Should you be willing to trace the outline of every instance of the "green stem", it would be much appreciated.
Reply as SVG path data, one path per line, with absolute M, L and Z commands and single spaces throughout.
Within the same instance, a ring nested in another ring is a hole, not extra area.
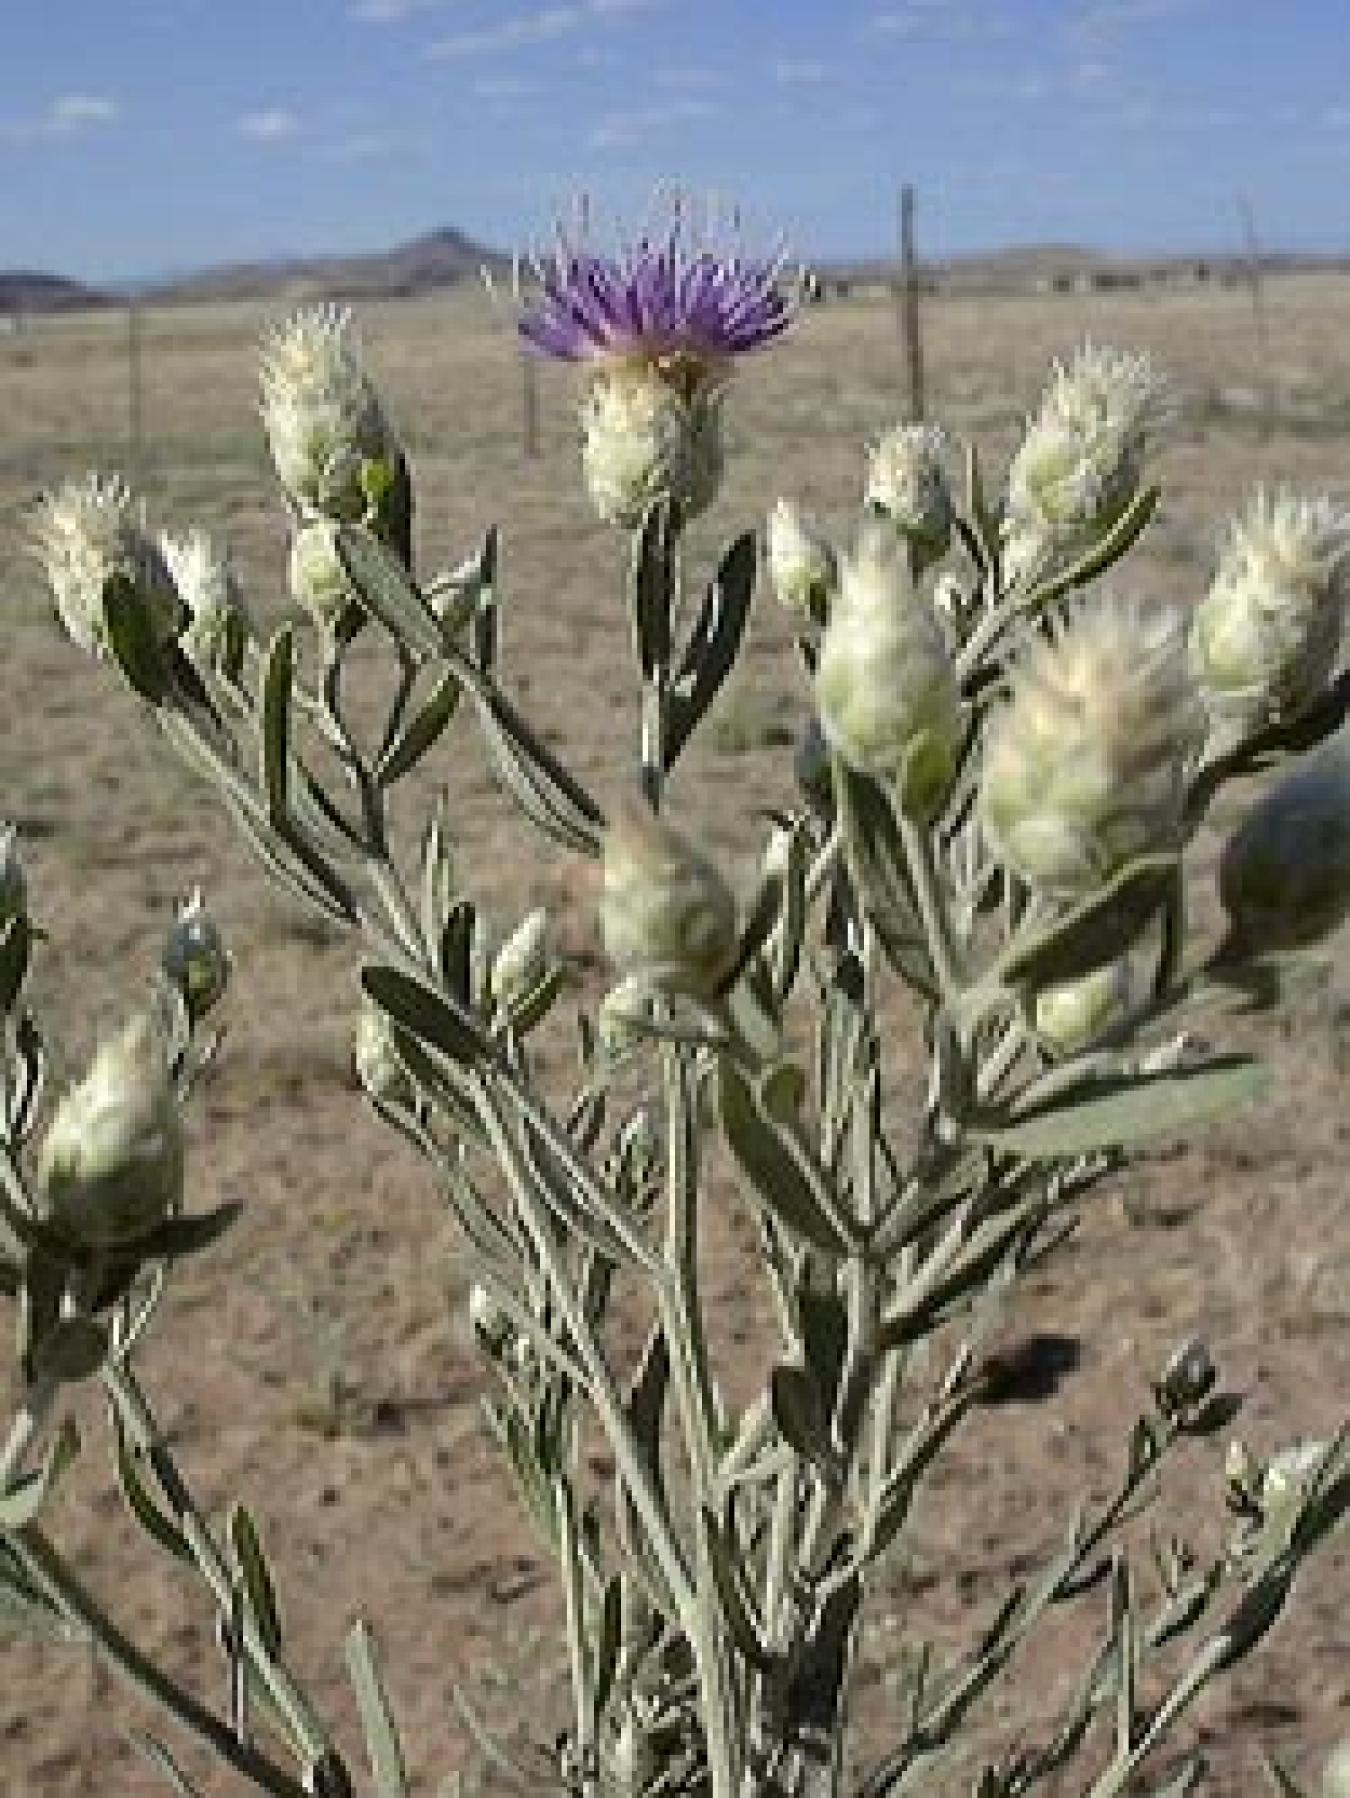
M 950 1005 L 959 997 L 963 984 L 958 955 L 940 875 L 933 851 L 932 836 L 928 829 L 897 813 L 901 838 L 914 888 L 929 951 L 943 1000 Z
M 23 1460 L 29 1448 L 49 1417 L 59 1386 L 58 1382 L 50 1378 L 39 1377 L 27 1389 L 0 1457 L 0 1494 L 7 1492 L 21 1473 Z
M 221 1616 L 228 1620 L 236 1617 L 235 1584 L 231 1569 L 170 1453 L 139 1384 L 126 1361 L 109 1360 L 102 1372 L 102 1381 L 126 1425 L 133 1443 L 146 1457 L 172 1509 Z M 310 1704 L 285 1669 L 271 1654 L 246 1607 L 242 1616 L 241 1647 L 292 1734 L 297 1750 L 309 1765 L 334 1753 L 333 1742 Z
M 222 1721 L 151 1662 L 117 1626 L 77 1578 L 38 1524 L 27 1524 L 9 1537 L 31 1574 L 67 1619 L 85 1631 L 123 1679 L 205 1743 L 217 1756 L 257 1788 L 278 1798 L 306 1798 L 310 1788 L 298 1781 L 245 1740 L 241 1741 Z
M 575 1720 L 575 1743 L 580 1769 L 580 1790 L 584 1798 L 591 1798 L 599 1789 L 592 1711 L 593 1705 L 587 1663 L 581 1563 L 571 1489 L 561 1476 L 554 1481 L 555 1506 L 559 1523 L 561 1575 L 564 1599 L 565 1621 Z

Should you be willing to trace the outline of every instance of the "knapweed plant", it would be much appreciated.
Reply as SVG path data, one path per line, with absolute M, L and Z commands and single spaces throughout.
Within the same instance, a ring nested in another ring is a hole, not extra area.
M 570 1703 L 565 1729 L 522 1773 L 526 1789 L 631 1798 L 952 1791 L 949 1749 L 1052 1607 L 1087 1607 L 1095 1643 L 1055 1730 L 984 1767 L 978 1798 L 1027 1793 L 1081 1754 L 1085 1795 L 1191 1792 L 1204 1763 L 1152 1758 L 1174 1722 L 1278 1617 L 1300 1566 L 1350 1504 L 1346 1438 L 1262 1456 L 1235 1442 L 1214 1477 L 1235 1511 L 1217 1559 L 1173 1544 L 1137 1567 L 1120 1540 L 1178 1440 L 1223 1429 L 1233 1414 L 1203 1343 L 1181 1344 L 1127 1435 L 1117 1489 L 1077 1510 L 1047 1566 L 991 1600 L 981 1636 L 946 1664 L 920 1653 L 889 1744 L 864 1756 L 850 1699 L 864 1614 L 921 1487 L 980 1397 L 991 1338 L 1017 1306 L 1019 1281 L 1054 1253 L 1129 1154 L 1255 1094 L 1252 1062 L 1207 1048 L 1193 1020 L 1278 994 L 1284 958 L 1326 934 L 1350 903 L 1350 778 L 1334 739 L 1350 700 L 1340 649 L 1350 570 L 1350 516 L 1324 499 L 1260 495 L 1231 530 L 1211 591 L 1186 615 L 1099 586 L 1146 530 L 1158 500 L 1149 465 L 1170 404 L 1147 359 L 1089 345 L 1055 371 L 1000 489 L 938 429 L 900 425 L 872 446 L 857 529 L 836 546 L 784 499 L 768 515 L 764 562 L 795 629 L 812 719 L 763 836 L 758 889 L 739 893 L 681 820 L 681 760 L 738 661 L 761 557 L 749 531 L 701 578 L 685 530 L 716 501 L 724 463 L 723 412 L 736 363 L 791 327 L 793 303 L 779 263 L 728 254 L 677 213 L 668 231 L 610 256 L 566 235 L 520 303 L 528 346 L 578 365 L 583 479 L 622 560 L 641 729 L 606 810 L 530 723 L 498 662 L 496 538 L 455 569 L 427 576 L 413 568 L 413 475 L 341 310 L 301 310 L 263 345 L 261 414 L 291 525 L 288 623 L 260 641 L 221 549 L 204 535 L 152 537 L 129 491 L 107 476 L 53 492 L 37 511 L 36 543 L 66 630 L 127 686 L 284 888 L 351 934 L 362 994 L 354 1061 L 367 1099 L 416 1152 L 459 1225 L 492 1432 L 560 1582 Z M 258 1790 L 290 1797 L 364 1787 L 289 1661 L 258 1529 L 242 1504 L 218 1527 L 198 1504 L 136 1375 L 136 1351 L 183 1255 L 208 1255 L 232 1214 L 190 1206 L 179 1116 L 227 980 L 224 944 L 199 901 L 178 917 L 148 1001 L 50 1110 L 41 1099 L 43 1036 L 24 984 L 40 940 L 12 837 L 3 851 L 3 1284 L 17 1302 L 23 1401 L 0 1470 L 0 1579 L 24 1616 L 84 1640 Z M 205 1582 L 233 1675 L 218 1712 L 140 1650 L 64 1559 L 41 1514 L 74 1444 L 56 1418 L 65 1386 L 102 1384 L 121 1489 L 148 1539 Z M 410 831 L 394 815 L 463 728 L 476 731 L 537 854 L 589 858 L 609 977 L 602 995 L 571 979 L 546 915 L 489 922 L 474 898 L 474 852 L 442 800 Z M 719 1366 L 702 1290 L 710 1206 L 731 1203 L 732 1177 L 757 1243 L 743 1277 L 763 1290 L 763 1381 L 744 1402 L 745 1369 Z M 1223 940 L 1195 942 L 1185 907 L 1191 842 L 1221 786 L 1289 760 L 1222 851 Z M 409 1790 L 392 1705 L 363 1626 L 346 1643 L 377 1794 Z M 354 644 L 388 662 L 388 713 L 374 730 L 348 679 Z M 887 1050 L 896 1017 L 913 1018 L 929 1078 L 911 1105 Z M 573 1074 L 542 1081 L 531 1039 L 543 1029 L 573 1036 Z M 169 1741 L 146 1744 L 165 1778 L 190 1793 Z

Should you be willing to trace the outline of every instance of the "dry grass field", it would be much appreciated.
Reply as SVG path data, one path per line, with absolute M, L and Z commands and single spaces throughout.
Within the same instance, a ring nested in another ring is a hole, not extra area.
M 268 887 L 204 790 L 164 753 L 150 720 L 61 638 L 24 545 L 24 506 L 44 484 L 128 461 L 127 321 L 108 314 L 40 323 L 0 345 L 0 811 L 19 822 L 38 919 L 49 931 L 35 993 L 55 1039 L 57 1078 L 79 1068 L 97 1027 L 116 1018 L 154 961 L 174 898 L 202 884 L 237 957 L 224 1054 L 191 1114 L 193 1203 L 244 1199 L 242 1223 L 174 1285 L 144 1362 L 144 1380 L 203 1499 L 216 1513 L 246 1497 L 275 1552 L 293 1658 L 358 1755 L 339 1642 L 355 1612 L 378 1624 L 420 1794 L 462 1765 L 468 1790 L 506 1790 L 466 1736 L 451 1695 L 461 1683 L 508 1733 L 562 1727 L 561 1689 L 545 1651 L 557 1601 L 478 1421 L 481 1374 L 464 1319 L 465 1276 L 435 1194 L 411 1153 L 363 1110 L 347 1072 L 355 949 Z M 1350 977 L 1333 947 L 1325 977 L 1280 1021 L 1223 1023 L 1230 1039 L 1265 1042 L 1272 1077 L 1264 1103 L 1144 1162 L 1094 1201 L 1082 1234 L 1026 1289 L 1001 1347 L 1039 1341 L 1055 1369 L 1048 1403 L 1018 1394 L 978 1412 L 930 1490 L 866 1646 L 858 1704 L 876 1743 L 884 1743 L 902 1640 L 969 1641 L 1007 1588 L 1063 1530 L 1074 1497 L 1108 1491 L 1130 1422 L 1171 1345 L 1200 1330 L 1246 1403 L 1241 1428 L 1261 1450 L 1338 1425 L 1350 1390 L 1350 1183 L 1345 1177 Z M 924 312 L 930 410 L 1001 469 L 1051 358 L 1091 338 L 1154 351 L 1183 398 L 1160 518 L 1116 584 L 1190 603 L 1205 589 L 1218 522 L 1260 481 L 1350 497 L 1350 278 L 1293 276 L 1267 289 L 1268 357 L 1262 362 L 1248 297 L 1236 290 L 929 301 Z M 598 793 L 611 797 L 631 762 L 638 721 L 619 600 L 618 546 L 594 524 L 579 488 L 566 372 L 541 369 L 541 453 L 523 456 L 521 372 L 507 314 L 468 292 L 363 312 L 368 356 L 415 466 L 420 564 L 427 572 L 467 553 L 493 520 L 504 526 L 504 680 Z M 143 318 L 142 486 L 155 524 L 202 524 L 229 539 L 256 616 L 279 618 L 284 525 L 268 474 L 255 400 L 254 349 L 268 317 L 253 307 L 199 307 Z M 714 517 L 696 532 L 695 561 L 789 493 L 843 534 L 859 498 L 864 442 L 899 414 L 902 368 L 891 309 L 862 299 L 811 311 L 784 345 L 745 367 L 729 405 L 729 480 Z M 1257 1793 L 1262 1744 L 1308 1775 L 1350 1724 L 1350 1555 L 1330 1553 L 1261 1651 L 1191 1717 L 1178 1741 L 1206 1744 L 1223 1794 Z M 162 1789 L 120 1732 L 153 1723 L 77 1651 L 0 1639 L 0 1790 L 14 1798 L 136 1798 Z M 786 622 L 763 592 L 742 666 L 675 782 L 671 805 L 745 879 L 758 808 L 788 796 L 788 743 L 806 712 Z M 55 1503 L 52 1526 L 124 1624 L 217 1700 L 224 1674 L 199 1597 L 126 1526 L 104 1453 L 103 1418 L 85 1401 L 86 1451 Z M 576 907 L 577 872 L 506 813 L 466 719 L 437 754 L 469 889 L 502 925 L 531 903 Z M 1037 1738 L 1079 1667 L 1067 1625 L 989 1703 L 971 1750 Z M 1151 1524 L 1212 1551 L 1226 1528 L 1215 1447 L 1186 1453 Z M 741 1226 L 730 1214 L 707 1283 L 730 1349 L 754 1357 Z M 597 980 L 592 924 L 573 910 L 561 931 L 592 989 Z M 1212 917 L 1212 840 L 1197 845 L 1197 918 Z M 965 1762 L 934 1793 L 969 1791 Z M 205 1766 L 205 1791 L 235 1789 Z M 563 1068 L 560 1037 L 543 1065 Z

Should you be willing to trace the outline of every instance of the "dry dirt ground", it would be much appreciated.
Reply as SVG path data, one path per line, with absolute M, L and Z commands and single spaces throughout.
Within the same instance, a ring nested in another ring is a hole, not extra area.
M 452 1697 L 458 1684 L 508 1732 L 549 1736 L 565 1719 L 550 1643 L 558 1602 L 477 1418 L 483 1376 L 465 1327 L 465 1275 L 449 1225 L 417 1159 L 362 1108 L 347 1073 L 355 949 L 272 892 L 205 792 L 165 755 L 148 719 L 59 636 L 23 545 L 25 504 L 45 483 L 129 461 L 127 323 L 111 315 L 41 324 L 0 344 L 0 811 L 19 822 L 37 915 L 49 933 L 35 984 L 62 1075 L 78 1068 L 97 1028 L 118 1016 L 153 961 L 174 897 L 202 884 L 237 957 L 224 1054 L 192 1113 L 192 1202 L 243 1199 L 243 1222 L 174 1285 L 142 1370 L 183 1465 L 213 1515 L 246 1498 L 274 1551 L 294 1661 L 359 1758 L 338 1644 L 354 1613 L 377 1621 L 420 1794 L 461 1766 L 470 1790 L 504 1789 L 466 1736 Z M 871 1741 L 885 1743 L 903 1642 L 968 1642 L 1007 1588 L 1062 1532 L 1074 1499 L 1108 1491 L 1129 1425 L 1171 1345 L 1200 1330 L 1246 1404 L 1241 1428 L 1262 1450 L 1339 1424 L 1350 1388 L 1350 1185 L 1344 1177 L 1350 986 L 1334 949 L 1323 978 L 1281 1020 L 1226 1029 L 1265 1048 L 1272 1076 L 1264 1103 L 1146 1161 L 1093 1203 L 1080 1236 L 1022 1295 L 1001 1346 L 1040 1342 L 1048 1390 L 979 1411 L 937 1475 L 877 1603 L 858 1696 Z M 1263 343 L 1248 296 L 1236 291 L 931 301 L 925 311 L 930 410 L 1001 468 L 1048 363 L 1085 337 L 1153 350 L 1183 397 L 1162 513 L 1121 585 L 1191 603 L 1205 588 L 1218 522 L 1260 481 L 1350 496 L 1350 281 L 1299 276 L 1267 287 Z M 408 444 L 417 477 L 419 563 L 428 571 L 468 552 L 490 521 L 504 526 L 506 682 L 602 796 L 630 763 L 638 723 L 619 607 L 616 546 L 592 521 L 579 490 L 566 376 L 540 371 L 540 454 L 522 454 L 522 378 L 508 319 L 478 294 L 373 308 L 362 318 L 369 359 Z M 199 522 L 229 538 L 256 614 L 278 618 L 284 527 L 267 474 L 253 393 L 257 309 L 154 312 L 140 320 L 142 484 L 156 524 Z M 864 442 L 899 414 L 901 365 L 890 307 L 861 300 L 811 312 L 784 345 L 745 369 L 731 398 L 729 481 L 693 558 L 789 493 L 843 533 L 859 498 Z M 1329 1743 L 1350 1732 L 1350 1563 L 1329 1552 L 1257 1657 L 1195 1710 L 1178 1739 L 1212 1752 L 1218 1792 L 1256 1793 L 1263 1745 L 1311 1778 Z M 0 1641 L 0 1789 L 16 1798 L 150 1794 L 163 1789 L 123 1738 L 154 1721 L 77 1650 Z M 675 785 L 674 807 L 745 878 L 756 809 L 788 794 L 785 747 L 805 710 L 785 620 L 762 594 L 743 666 Z M 214 1699 L 223 1677 L 201 1596 L 132 1533 L 121 1514 L 97 1406 L 77 1400 L 87 1445 L 50 1518 L 84 1575 L 140 1640 Z M 532 903 L 575 904 L 576 874 L 506 814 L 467 724 L 438 755 L 469 889 L 502 925 Z M 979 1749 L 1037 1739 L 1080 1664 L 1081 1636 L 1056 1628 L 981 1715 Z M 1152 1524 L 1212 1551 L 1226 1529 L 1214 1443 L 1183 1456 Z M 753 1369 L 747 1231 L 729 1204 L 706 1281 L 726 1342 Z M 1212 920 L 1213 839 L 1197 845 L 1195 914 Z M 595 985 L 593 926 L 572 915 L 563 936 Z M 966 1761 L 930 1789 L 969 1791 Z M 238 1789 L 206 1767 L 210 1793 Z

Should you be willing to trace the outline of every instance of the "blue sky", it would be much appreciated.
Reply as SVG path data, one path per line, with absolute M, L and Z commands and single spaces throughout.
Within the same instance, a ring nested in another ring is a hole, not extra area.
M 277 252 L 381 248 L 444 223 L 508 250 L 544 241 L 554 215 L 583 190 L 600 216 L 623 219 L 672 181 L 735 199 L 766 246 L 780 230 L 804 259 L 884 251 L 892 240 L 898 184 L 917 184 L 921 247 L 933 256 L 1025 241 L 1072 241 L 1119 249 L 1220 249 L 1241 243 L 1244 204 L 1269 247 L 1350 249 L 1350 0 L 45 0 L 7 0 L 0 70 L 0 266 L 32 266 L 102 282 Z

